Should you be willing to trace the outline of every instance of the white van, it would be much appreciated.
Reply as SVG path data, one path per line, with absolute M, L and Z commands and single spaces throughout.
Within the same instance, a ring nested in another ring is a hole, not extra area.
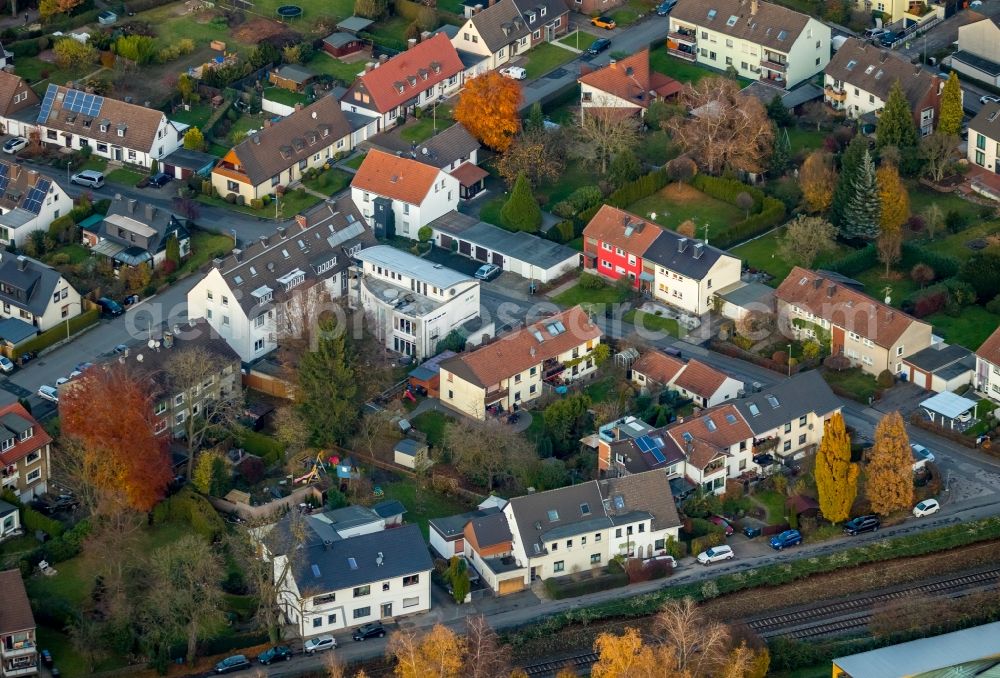
M 75 174 L 71 178 L 71 183 L 73 183 L 98 189 L 104 186 L 105 180 L 103 173 L 93 170 L 85 170 Z

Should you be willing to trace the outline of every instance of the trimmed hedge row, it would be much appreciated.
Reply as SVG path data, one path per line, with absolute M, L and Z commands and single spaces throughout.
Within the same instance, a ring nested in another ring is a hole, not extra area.
M 26 341 L 15 349 L 10 351 L 10 358 L 14 360 L 27 351 L 41 351 L 58 342 L 67 338 L 67 323 L 69 335 L 74 334 L 94 324 L 99 322 L 99 310 L 91 309 L 71 319 L 66 323 L 62 323 Z
M 878 264 L 878 260 L 877 251 L 874 244 L 870 243 L 860 250 L 856 250 L 842 257 L 827 264 L 824 268 L 846 276 L 854 276 L 859 274 Z
M 748 218 L 732 226 L 721 235 L 713 238 L 713 246 L 726 249 L 761 234 L 783 222 L 786 214 L 785 205 L 779 200 L 764 194 L 761 190 L 732 179 L 699 174 L 691 179 L 691 185 L 707 195 L 727 203 L 735 205 L 739 195 L 745 193 L 753 199 L 752 213 Z
M 26 533 L 41 530 L 52 538 L 56 538 L 62 535 L 64 528 L 62 523 L 39 512 L 22 502 L 12 490 L 6 489 L 2 495 L 2 499 L 19 508 L 21 516 L 21 523 Z
M 915 265 L 922 263 L 931 267 L 934 271 L 936 279 L 950 278 L 958 274 L 961 263 L 958 259 L 952 256 L 929 250 L 912 243 L 904 242 L 901 249 L 901 259 L 900 266 L 906 270 L 912 269 Z
M 283 456 L 284 448 L 280 443 L 267 435 L 252 431 L 246 431 L 239 436 L 239 444 L 247 453 L 252 454 L 261 458 L 267 466 L 277 463 Z
M 547 593 L 554 599 L 561 599 L 583 595 L 625 586 L 629 583 L 629 576 L 623 571 L 605 574 L 597 578 L 588 578 L 577 581 L 566 577 L 558 578 L 547 578 L 544 583 Z

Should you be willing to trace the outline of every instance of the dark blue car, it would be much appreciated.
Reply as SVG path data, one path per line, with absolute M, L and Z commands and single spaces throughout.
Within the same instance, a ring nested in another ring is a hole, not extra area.
M 770 541 L 770 546 L 776 550 L 782 550 L 783 548 L 801 544 L 802 540 L 802 534 L 797 530 L 787 530 L 772 537 Z

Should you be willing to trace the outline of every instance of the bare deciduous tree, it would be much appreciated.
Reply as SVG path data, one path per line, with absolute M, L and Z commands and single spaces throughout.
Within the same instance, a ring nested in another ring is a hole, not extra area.
M 483 615 L 479 615 L 467 618 L 466 642 L 467 650 L 465 674 L 466 678 L 506 678 L 509 674 L 510 668 L 508 659 L 509 653 L 501 646 L 496 632 L 491 628 Z
M 730 643 L 730 635 L 726 626 L 708 619 L 703 615 L 692 598 L 685 598 L 679 601 L 668 601 L 654 619 L 654 632 L 660 642 L 674 648 L 678 669 L 699 676 L 715 675 L 725 665 Z
M 608 97 L 601 95 L 594 100 L 595 107 L 581 107 L 578 117 L 577 135 L 579 142 L 579 156 L 592 158 L 598 164 L 601 174 L 606 174 L 609 160 L 617 153 L 634 147 L 639 140 L 640 122 L 631 109 L 615 107 Z
M 924 168 L 933 181 L 941 181 L 958 146 L 959 140 L 957 136 L 936 132 L 922 138 L 920 142 L 920 153 L 926 164 Z
M 527 440 L 497 419 L 489 419 L 483 422 L 465 418 L 447 425 L 444 442 L 457 469 L 475 482 L 481 483 L 491 492 L 498 482 L 504 482 L 514 475 L 515 471 L 528 465 L 536 459 L 535 454 Z

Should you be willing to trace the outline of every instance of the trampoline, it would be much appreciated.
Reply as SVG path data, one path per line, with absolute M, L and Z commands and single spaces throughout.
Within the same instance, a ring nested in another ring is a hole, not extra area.
M 286 20 L 296 19 L 302 16 L 303 12 L 302 7 L 295 5 L 283 5 L 278 7 L 276 11 L 279 17 Z

